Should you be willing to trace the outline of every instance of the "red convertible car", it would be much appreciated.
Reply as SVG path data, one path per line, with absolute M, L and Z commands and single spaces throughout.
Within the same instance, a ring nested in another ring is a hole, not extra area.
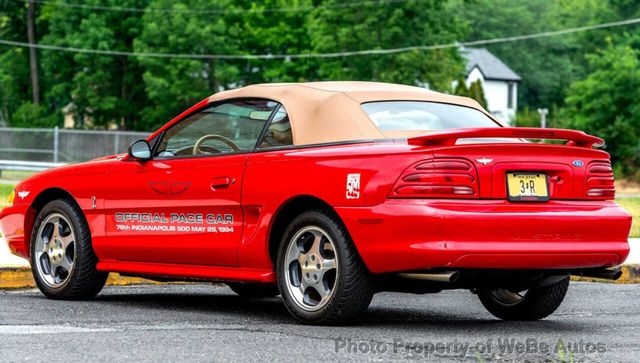
M 475 101 L 408 86 L 358 82 L 313 83 L 256 85 L 218 93 L 197 104 L 147 138 L 133 143 L 127 153 L 41 172 L 17 185 L 9 206 L 0 213 L 0 230 L 14 254 L 30 258 L 34 279 L 45 296 L 55 299 L 92 298 L 102 289 L 109 272 L 160 280 L 224 281 L 239 295 L 250 297 L 280 296 L 293 316 L 304 323 L 339 323 L 356 317 L 365 311 L 376 291 L 427 293 L 456 288 L 471 289 L 492 314 L 506 320 L 529 320 L 545 318 L 563 301 L 571 274 L 614 279 L 621 273 L 615 267 L 627 258 L 631 216 L 614 202 L 614 179 L 608 153 L 594 148 L 604 143 L 599 138 L 571 130 L 503 127 Z M 544 144 L 539 140 L 564 140 Z

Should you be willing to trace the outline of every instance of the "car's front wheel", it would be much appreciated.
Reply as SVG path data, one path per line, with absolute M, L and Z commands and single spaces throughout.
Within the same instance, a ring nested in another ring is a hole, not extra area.
M 355 248 L 346 230 L 335 216 L 323 211 L 309 211 L 300 215 L 291 222 L 284 234 L 280 247 L 277 265 L 278 284 L 282 298 L 288 310 L 295 318 L 304 323 L 327 324 L 352 320 L 366 311 L 373 296 L 373 288 L 370 276 Z
M 522 291 L 515 291 L 500 288 L 494 289 L 483 289 L 478 291 L 478 295 L 482 304 L 490 313 L 499 318 L 505 320 L 537 320 L 545 318 L 554 312 L 561 304 L 566 294 L 569 284 L 569 276 L 561 281 L 545 286 L 532 288 Z
M 31 264 L 33 276 L 37 286 L 47 297 L 55 299 L 78 299 L 94 297 L 103 288 L 109 273 L 96 271 L 97 258 L 92 247 L 89 228 L 80 208 L 71 200 L 65 199 L 59 199 L 46 204 L 39 212 L 35 221 L 31 237 Z

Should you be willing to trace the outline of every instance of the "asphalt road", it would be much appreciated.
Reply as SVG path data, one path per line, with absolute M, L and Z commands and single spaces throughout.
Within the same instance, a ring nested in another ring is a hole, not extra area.
M 569 361 L 569 355 L 553 351 L 558 344 L 574 348 L 573 361 L 603 361 L 634 362 L 640 358 L 640 285 L 623 285 L 588 283 L 572 283 L 567 298 L 559 310 L 547 320 L 535 322 L 501 322 L 487 313 L 474 295 L 467 291 L 450 291 L 432 295 L 418 295 L 383 293 L 375 296 L 367 316 L 355 325 L 344 327 L 319 327 L 299 325 L 293 322 L 278 298 L 251 300 L 241 299 L 225 287 L 208 285 L 176 285 L 109 287 L 94 301 L 68 302 L 47 300 L 36 291 L 0 291 L 0 361 L 137 361 L 227 361 L 232 360 L 265 361 L 334 361 L 338 359 L 373 360 L 384 361 L 416 358 L 440 361 L 537 361 L 552 359 Z

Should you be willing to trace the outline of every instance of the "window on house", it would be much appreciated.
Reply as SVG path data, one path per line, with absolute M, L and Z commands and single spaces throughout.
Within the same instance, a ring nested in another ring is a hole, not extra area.
M 514 89 L 514 84 L 513 82 L 509 82 L 508 85 L 508 96 L 507 105 L 509 109 L 512 109 L 513 107 Z

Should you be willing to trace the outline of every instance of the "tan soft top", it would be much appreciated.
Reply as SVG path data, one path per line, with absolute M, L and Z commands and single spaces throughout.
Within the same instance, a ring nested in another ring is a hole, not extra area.
M 294 144 L 303 145 L 344 141 L 379 139 L 395 137 L 406 137 L 415 135 L 416 131 L 380 131 L 362 109 L 360 105 L 367 102 L 403 100 L 410 101 L 426 101 L 455 104 L 477 109 L 491 117 L 476 101 L 468 98 L 443 94 L 418 87 L 372 82 L 312 82 L 300 83 L 259 84 L 213 94 L 208 101 L 213 102 L 236 98 L 264 98 L 276 101 L 284 105 L 291 120 Z

